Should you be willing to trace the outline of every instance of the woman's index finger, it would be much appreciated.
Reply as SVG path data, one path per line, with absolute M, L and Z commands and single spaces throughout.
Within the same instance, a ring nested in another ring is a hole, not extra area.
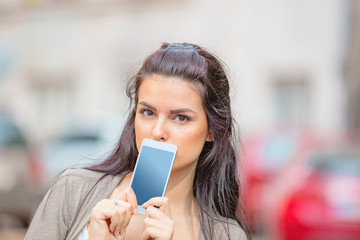
M 142 205 L 143 208 L 148 208 L 146 207 L 152 206 L 161 210 L 165 214 L 170 216 L 170 207 L 169 202 L 167 197 L 155 197 L 153 198 L 152 198 Z
M 127 187 L 126 189 L 119 194 L 119 200 L 122 200 L 127 202 L 131 204 L 134 209 L 137 209 L 137 199 L 135 194 L 132 188 L 131 187 Z

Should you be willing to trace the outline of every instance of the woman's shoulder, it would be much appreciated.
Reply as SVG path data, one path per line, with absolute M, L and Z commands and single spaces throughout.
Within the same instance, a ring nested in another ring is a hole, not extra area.
M 84 169 L 70 168 L 65 170 L 59 175 L 59 179 L 60 179 L 64 177 L 66 178 L 70 178 L 72 180 L 80 180 L 86 178 L 87 180 L 92 179 L 97 179 L 104 175 L 104 173 L 99 172 L 91 170 Z
M 91 210 L 96 203 L 102 199 L 107 197 L 116 186 L 123 176 L 119 175 L 114 176 L 99 172 L 82 169 L 69 169 L 62 172 L 55 180 L 43 199 L 33 219 L 27 235 L 27 239 L 49 239 L 55 235 L 59 237 L 58 239 L 65 239 L 65 237 L 75 220 L 80 221 L 79 219 L 88 219 Z M 39 236 L 47 236 L 43 237 L 39 238 Z M 73 235 L 75 233 L 71 230 Z M 68 238 L 72 239 L 76 238 Z
M 66 181 L 77 181 L 92 182 L 96 182 L 102 179 L 108 179 L 119 178 L 119 179 L 124 175 L 114 175 L 108 174 L 101 172 L 85 169 L 79 169 L 72 168 L 65 170 L 61 173 L 57 179 L 58 180 L 65 178 Z
M 117 175 L 115 176 L 100 172 L 84 169 L 67 169 L 60 174 L 54 182 L 52 188 L 65 188 L 69 191 L 81 191 L 79 192 L 87 191 L 91 188 L 96 185 L 100 188 L 104 186 L 110 185 L 117 184 L 122 177 L 122 175 Z
M 229 239 L 234 240 L 232 239 L 241 240 L 248 240 L 247 236 L 245 232 L 240 225 L 236 220 L 223 217 L 219 216 L 220 217 L 217 217 L 214 225 L 214 229 L 215 233 L 218 237 L 218 239 Z

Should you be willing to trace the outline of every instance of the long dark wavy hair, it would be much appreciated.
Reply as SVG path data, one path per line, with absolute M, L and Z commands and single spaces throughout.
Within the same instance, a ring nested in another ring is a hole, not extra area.
M 139 88 L 145 77 L 154 74 L 170 77 L 176 77 L 193 84 L 199 89 L 202 97 L 202 102 L 206 112 L 209 129 L 213 137 L 213 142 L 206 142 L 198 160 L 193 186 L 193 192 L 198 206 L 201 229 L 206 239 L 214 239 L 213 224 L 220 222 L 226 227 L 228 221 L 220 220 L 219 216 L 237 221 L 249 238 L 249 232 L 246 222 L 245 214 L 241 202 L 239 205 L 240 182 L 237 176 L 237 155 L 235 149 L 233 118 L 231 112 L 229 92 L 229 83 L 224 66 L 220 60 L 204 49 L 194 44 L 184 43 L 178 43 L 172 44 L 164 43 L 158 50 L 146 58 L 137 74 L 129 81 L 126 91 L 130 101 L 130 113 L 118 143 L 113 152 L 101 163 L 88 169 L 113 175 L 126 173 L 134 170 L 138 152 L 136 145 L 134 124 L 137 105 Z

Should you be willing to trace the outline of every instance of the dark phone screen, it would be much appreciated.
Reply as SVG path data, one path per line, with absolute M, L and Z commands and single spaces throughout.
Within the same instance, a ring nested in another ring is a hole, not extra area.
M 171 171 L 172 161 L 174 154 L 173 152 L 166 151 L 157 149 L 152 147 L 142 146 L 141 154 L 139 157 L 136 169 L 134 173 L 132 184 L 131 186 L 133 189 L 137 198 L 138 205 L 142 206 L 141 205 L 149 200 L 150 198 L 162 196 L 164 189 L 166 185 L 168 176 L 170 171 Z

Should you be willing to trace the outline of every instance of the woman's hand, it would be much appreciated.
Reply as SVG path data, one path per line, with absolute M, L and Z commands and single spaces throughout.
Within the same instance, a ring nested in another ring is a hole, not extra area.
M 149 239 L 168 240 L 172 239 L 174 231 L 174 222 L 171 216 L 169 203 L 168 198 L 164 197 L 157 197 L 151 199 L 147 202 L 142 205 L 146 210 L 144 221 L 144 230 L 142 239 L 147 240 Z
M 132 189 L 129 187 L 122 192 L 117 196 L 112 196 L 112 199 L 104 199 L 97 203 L 95 207 L 92 209 L 90 221 L 88 227 L 89 239 L 104 239 L 108 240 L 115 239 L 123 239 L 125 235 L 125 230 L 129 223 L 132 215 L 136 213 L 137 206 L 137 202 L 135 194 Z

